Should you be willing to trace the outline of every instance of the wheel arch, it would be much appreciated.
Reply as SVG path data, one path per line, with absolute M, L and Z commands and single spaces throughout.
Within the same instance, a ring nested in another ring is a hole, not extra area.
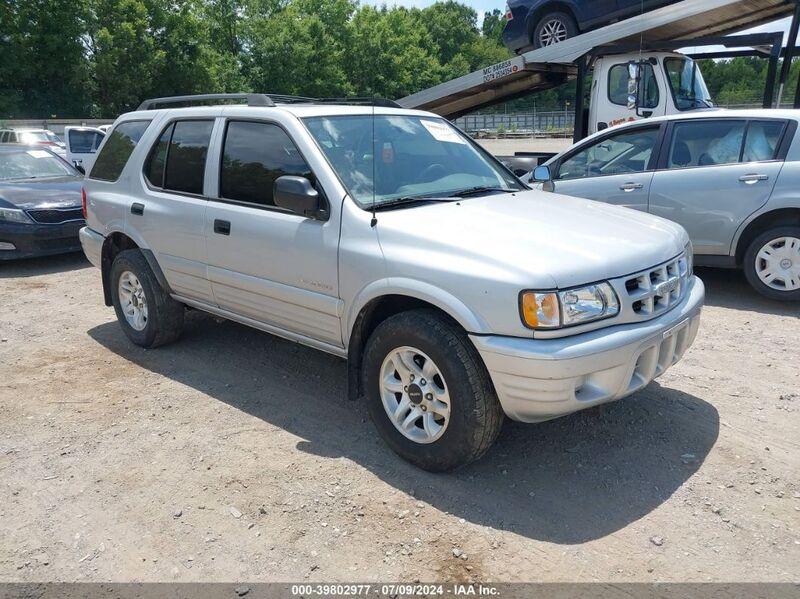
M 735 242 L 735 260 L 738 267 L 743 266 L 745 254 L 751 242 L 762 233 L 772 228 L 782 226 L 800 226 L 800 207 L 788 207 L 774 210 L 759 215 L 751 220 L 742 230 Z
M 404 285 L 396 281 L 365 289 L 351 311 L 347 324 L 348 396 L 352 401 L 362 396 L 361 381 L 361 370 L 363 350 L 367 340 L 377 326 L 388 318 L 402 312 L 419 309 L 431 309 L 468 332 L 484 331 L 486 326 L 482 319 L 471 311 L 459 300 L 450 294 L 420 281 Z
M 112 306 L 112 300 L 110 274 L 114 259 L 121 251 L 138 249 L 146 259 L 158 282 L 165 291 L 170 292 L 170 288 L 162 271 L 152 251 L 143 247 L 125 233 L 120 231 L 115 231 L 108 235 L 103 244 L 101 252 L 101 273 L 105 306 Z

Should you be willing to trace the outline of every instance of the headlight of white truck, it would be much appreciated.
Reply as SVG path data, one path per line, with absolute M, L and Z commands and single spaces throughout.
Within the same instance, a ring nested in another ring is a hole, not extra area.
M 545 292 L 527 291 L 521 294 L 520 305 L 522 321 L 528 327 L 534 329 L 555 329 L 583 324 L 616 316 L 620 310 L 620 304 L 615 292 L 609 283 L 603 282 L 577 288 L 561 291 L 549 291 Z
M 31 220 L 23 210 L 12 208 L 0 208 L 0 221 L 19 223 L 31 223 Z

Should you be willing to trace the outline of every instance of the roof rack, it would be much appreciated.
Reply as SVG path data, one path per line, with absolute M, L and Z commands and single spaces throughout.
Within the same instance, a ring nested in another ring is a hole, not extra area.
M 220 100 L 246 100 L 248 106 L 254 106 L 271 107 L 275 106 L 275 102 L 267 94 L 235 93 L 220 93 L 218 94 L 206 94 L 175 96 L 148 99 L 141 103 L 137 109 L 138 111 L 149 110 L 159 105 L 166 104 L 192 103 L 197 102 Z
M 273 107 L 279 104 L 301 103 L 322 104 L 340 104 L 400 108 L 399 104 L 391 100 L 383 98 L 361 97 L 353 97 L 337 98 L 333 97 L 321 98 L 276 94 L 232 93 L 220 93 L 218 94 L 206 94 L 175 96 L 148 99 L 141 103 L 137 109 L 140 111 L 152 109 L 161 105 L 176 104 L 193 104 L 210 101 L 229 100 L 246 100 L 248 106 Z

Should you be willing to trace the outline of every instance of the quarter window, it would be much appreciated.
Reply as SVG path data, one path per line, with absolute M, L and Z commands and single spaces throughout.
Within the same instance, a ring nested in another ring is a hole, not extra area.
M 616 105 L 627 106 L 628 102 L 628 86 L 629 80 L 627 63 L 614 65 L 609 71 L 608 84 L 608 95 L 609 101 Z M 655 76 L 655 72 L 651 64 L 643 64 L 641 68 L 640 93 L 642 104 L 639 108 L 652 109 L 657 107 L 660 101 L 659 89 Z
M 98 155 L 90 173 L 90 178 L 108 181 L 116 181 L 119 177 L 132 152 L 151 122 L 147 121 L 127 121 L 119 124 L 112 131 L 102 150 Z
M 578 152 L 563 162 L 560 167 L 558 179 L 565 180 L 601 176 L 643 172 L 647 170 L 658 135 L 658 127 L 622 132 L 603 139 Z
M 784 121 L 751 121 L 748 127 L 746 137 L 743 156 L 743 162 L 764 161 L 770 161 L 776 158 L 785 125 Z
M 673 138 L 668 157 L 668 169 L 720 165 L 738 163 L 741 155 L 746 125 L 745 121 L 731 120 L 701 121 L 694 120 L 677 123 L 674 128 Z
M 228 123 L 224 144 L 220 176 L 220 194 L 222 198 L 266 206 L 274 206 L 273 189 L 274 183 L 277 178 L 284 175 L 302 176 L 314 181 L 311 170 L 295 145 L 283 129 L 274 124 L 242 121 L 232 121 Z

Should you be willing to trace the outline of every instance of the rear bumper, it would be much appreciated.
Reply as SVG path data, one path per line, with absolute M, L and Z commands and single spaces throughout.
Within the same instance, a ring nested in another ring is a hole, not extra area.
M 87 258 L 92 265 L 99 268 L 101 264 L 102 249 L 105 238 L 100 234 L 86 226 L 79 231 L 80 243 Z
M 644 387 L 681 359 L 696 337 L 705 293 L 703 283 L 693 276 L 690 289 L 683 301 L 666 314 L 647 322 L 611 327 L 565 338 L 542 340 L 492 336 L 470 336 L 488 369 L 503 409 L 510 418 L 525 422 L 541 422 L 629 395 Z
M 84 225 L 84 221 L 73 221 L 60 224 L 41 225 L 43 224 L 0 223 L 0 260 L 8 260 L 50 255 L 80 251 L 81 247 L 78 237 L 78 232 Z

